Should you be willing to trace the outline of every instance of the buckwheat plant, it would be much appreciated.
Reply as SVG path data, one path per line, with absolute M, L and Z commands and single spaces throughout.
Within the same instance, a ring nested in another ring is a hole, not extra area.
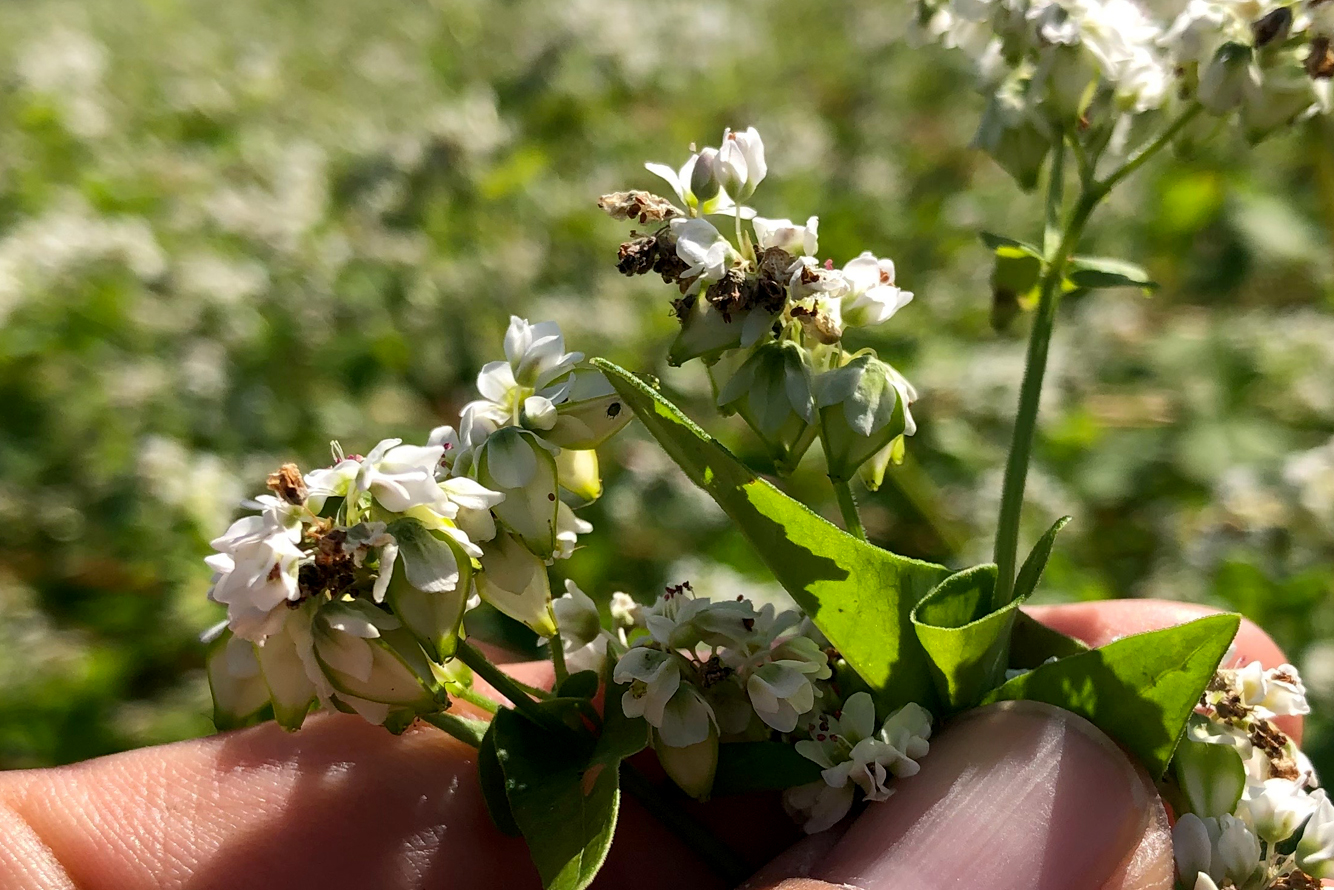
M 214 541 L 212 597 L 228 616 L 209 637 L 208 669 L 220 728 L 271 718 L 295 731 L 315 707 L 354 712 L 397 733 L 423 720 L 478 748 L 478 778 L 496 827 L 524 837 L 545 887 L 578 890 L 593 881 L 613 840 L 621 791 L 631 792 L 733 883 L 747 876 L 735 853 L 678 808 L 677 798 L 780 791 L 787 810 L 809 833 L 824 830 L 865 806 L 892 806 L 895 788 L 918 772 L 938 720 L 1002 700 L 1035 700 L 1076 712 L 1113 738 L 1155 778 L 1178 817 L 1174 837 L 1183 888 L 1307 888 L 1334 874 L 1334 807 L 1281 722 L 1309 711 L 1295 668 L 1224 667 L 1240 617 L 1222 613 L 1092 649 L 1035 623 L 1017 608 L 1037 587 L 1063 518 L 1018 562 L 1019 518 L 1049 342 L 1062 296 L 1105 287 L 1153 287 L 1134 263 L 1078 254 L 1086 222 L 1105 197 L 1166 146 L 1194 144 L 1234 118 L 1253 140 L 1328 108 L 1334 0 L 1192 0 L 1176 18 L 1163 20 L 1132 0 L 921 0 L 913 10 L 914 32 L 973 54 L 987 99 L 976 141 L 1027 190 L 1047 185 L 1036 242 L 983 233 L 994 254 L 993 298 L 998 320 L 1033 308 L 1027 363 L 1005 477 L 994 563 L 953 570 L 890 552 L 867 542 L 851 486 L 878 487 L 914 432 L 915 388 L 876 351 L 844 348 L 846 331 L 889 323 L 913 298 L 880 248 L 841 258 L 820 256 L 817 219 L 758 215 L 766 148 L 756 129 L 725 130 L 718 145 L 692 150 L 681 165 L 646 164 L 668 188 L 635 187 L 601 197 L 599 207 L 631 228 L 615 262 L 624 275 L 659 275 L 680 329 L 666 356 L 672 365 L 701 362 L 721 413 L 739 416 L 766 448 L 765 473 L 795 474 L 818 439 L 846 532 L 786 495 L 684 417 L 650 378 L 568 351 L 556 325 L 512 318 L 502 360 L 485 365 L 455 427 L 439 426 L 421 446 L 385 439 L 361 457 L 334 446 L 331 466 L 305 471 L 283 464 L 245 515 Z M 652 600 L 610 593 L 610 622 L 573 580 L 554 597 L 547 571 L 593 529 L 574 512 L 602 493 L 596 448 L 634 418 L 729 516 L 799 607 L 788 611 L 682 580 Z M 530 628 L 547 643 L 556 679 L 552 691 L 517 684 L 465 637 L 464 615 L 481 600 Z M 661 789 L 624 761 L 650 748 L 677 789 Z M 482 677 L 508 704 L 473 691 L 473 676 Z

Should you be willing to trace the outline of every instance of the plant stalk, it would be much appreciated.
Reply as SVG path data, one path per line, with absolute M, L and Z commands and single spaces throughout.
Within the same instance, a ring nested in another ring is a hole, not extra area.
M 467 702 L 490 714 L 494 715 L 499 709 L 499 704 L 491 699 L 474 692 L 466 687 L 458 686 L 447 689 L 450 695 L 459 700 Z
M 489 724 L 487 721 L 461 717 L 447 713 L 441 712 L 421 716 L 423 720 L 433 725 L 462 742 L 474 748 L 479 748 L 483 737 Z
M 541 726 L 553 726 L 553 720 L 546 712 L 537 707 L 536 703 L 520 686 L 486 658 L 484 654 L 466 642 L 460 640 L 455 655 L 510 702 L 514 708 L 526 717 Z
M 847 531 L 862 541 L 866 541 L 867 537 L 848 481 L 837 480 L 830 478 L 833 486 Z
M 1011 447 L 1007 458 L 994 556 L 999 570 L 992 602 L 997 609 L 1012 600 L 1017 562 L 1019 528 L 1026 477 L 1031 455 L 1043 381 L 1065 267 L 1075 251 L 1092 212 L 1114 187 L 1131 175 L 1166 145 L 1203 109 L 1198 103 L 1192 103 L 1156 138 L 1100 182 L 1084 175 L 1082 169 L 1095 161 L 1081 158 L 1081 193 L 1066 223 L 1060 224 L 1064 179 L 1064 139 L 1054 146 L 1044 217 L 1044 273 L 1040 282 L 1039 301 L 1029 338 L 1025 367 Z
M 550 652 L 550 657 L 553 665 L 556 689 L 568 678 L 569 674 L 565 660 L 563 648 L 563 641 L 559 630 L 549 639 L 548 644 Z

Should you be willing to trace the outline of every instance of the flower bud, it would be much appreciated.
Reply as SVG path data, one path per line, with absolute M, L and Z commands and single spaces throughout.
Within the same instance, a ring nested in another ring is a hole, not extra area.
M 765 444 L 780 473 L 791 473 L 814 440 L 814 401 L 811 389 L 811 374 L 805 352 L 793 341 L 774 341 L 757 348 L 721 389 L 718 399 L 719 406 L 733 408 L 743 417 Z
M 1315 804 L 1314 812 L 1305 827 L 1297 849 L 1297 861 L 1302 870 L 1313 877 L 1321 879 L 1334 878 L 1334 808 L 1324 789 L 1319 789 L 1311 794 L 1311 799 Z
M 1241 122 L 1247 138 L 1253 143 L 1258 143 L 1274 131 L 1289 124 L 1322 101 L 1316 84 L 1299 66 L 1277 66 L 1264 70 L 1262 81 L 1258 74 L 1246 83 L 1246 90 L 1241 107 Z
M 1050 118 L 1062 125 L 1072 125 L 1080 119 L 1091 96 L 1091 89 L 1098 81 L 1098 71 L 1083 46 L 1055 44 L 1044 48 L 1040 54 L 1040 60 L 1032 84 L 1036 99 Z
M 556 548 L 556 527 L 558 474 L 554 456 L 534 433 L 514 427 L 505 427 L 490 435 L 479 448 L 474 464 L 474 477 L 487 488 L 505 495 L 504 499 L 492 508 L 499 521 L 521 539 L 526 547 L 541 558 L 550 557 Z
M 414 520 L 406 519 L 390 524 L 385 531 L 394 541 L 381 548 L 379 575 L 375 588 L 377 599 L 383 597 L 395 615 L 433 657 L 442 662 L 453 656 L 471 588 L 472 564 L 470 557 L 456 540 L 444 533 L 433 533 Z
M 438 707 L 432 672 L 415 639 L 404 631 L 396 618 L 363 600 L 329 602 L 319 609 L 311 627 L 314 655 L 325 676 L 339 698 L 371 722 L 383 724 L 392 708 L 405 708 L 412 711 L 426 711 Z
M 892 439 L 889 444 L 879 450 L 860 467 L 859 474 L 869 491 L 878 491 L 890 464 L 898 465 L 903 462 L 906 449 L 906 439 L 902 434 Z
M 597 452 L 591 449 L 585 450 L 563 449 L 556 457 L 559 486 L 581 500 L 580 507 L 596 500 L 601 496 L 602 488 Z
M 566 399 L 556 406 L 554 424 L 541 436 L 547 441 L 564 449 L 585 450 L 598 447 L 628 423 L 633 415 L 602 373 L 591 369 L 579 369 L 574 372 Z
M 705 148 L 696 156 L 690 177 L 690 189 L 692 194 L 701 204 L 708 201 L 717 195 L 720 189 L 720 182 L 718 164 L 719 150 L 712 148 Z
M 270 694 L 260 670 L 253 643 L 236 636 L 224 626 L 218 635 L 209 640 L 206 658 L 206 669 L 213 701 L 215 726 L 220 731 L 245 726 L 258 716 L 261 709 L 270 702 Z
M 543 561 L 528 550 L 515 537 L 502 532 L 484 550 L 481 558 L 482 572 L 477 575 L 475 581 L 478 593 L 482 599 L 504 614 L 524 624 L 540 636 L 549 637 L 556 633 L 556 623 L 551 607 L 551 595 L 548 575 Z
M 1250 47 L 1230 42 L 1221 46 L 1201 74 L 1198 95 L 1199 100 L 1204 107 L 1214 114 L 1225 114 L 1241 105 L 1248 90 L 1259 85 L 1259 73 L 1253 63 L 1254 54 Z
M 530 396 L 524 400 L 520 417 L 520 423 L 526 429 L 537 431 L 549 431 L 554 427 L 557 421 L 557 410 L 549 398 L 541 396 Z
M 984 111 L 973 141 L 973 146 L 985 152 L 1013 177 L 1023 190 L 1030 191 L 1036 187 L 1041 168 L 1050 147 L 1050 139 L 1038 127 L 1023 96 L 1003 86 L 991 99 Z
M 675 747 L 665 744 L 657 731 L 653 732 L 653 747 L 665 772 L 686 794 L 700 801 L 707 800 L 711 792 L 718 761 L 718 735 L 716 729 L 710 725 L 707 738 L 697 743 L 680 747 Z
M 1240 755 L 1233 746 L 1226 744 L 1214 744 L 1183 738 L 1172 760 L 1172 772 L 1189 811 L 1203 817 L 1215 817 L 1232 813 L 1246 785 L 1246 771 Z
M 849 481 L 863 464 L 901 435 L 911 435 L 916 429 L 907 405 L 917 396 L 911 385 L 896 370 L 869 353 L 863 353 L 844 366 L 821 374 L 817 382 L 821 435 L 827 461 L 829 477 L 837 481 Z
M 762 140 L 753 126 L 746 130 L 737 132 L 727 129 L 717 156 L 718 177 L 727 193 L 736 201 L 740 202 L 750 197 L 767 173 Z

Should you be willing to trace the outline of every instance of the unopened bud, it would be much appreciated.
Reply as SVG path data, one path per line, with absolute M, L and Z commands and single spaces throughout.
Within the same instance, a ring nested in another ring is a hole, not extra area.
M 888 446 L 899 436 L 916 431 L 908 406 L 916 395 L 911 385 L 893 368 L 869 353 L 863 353 L 842 367 L 823 373 L 817 382 L 821 437 L 826 456 L 829 476 L 838 481 L 849 481 L 862 465 Z
M 1213 58 L 1201 74 L 1198 97 L 1204 107 L 1214 114 L 1225 114 L 1241 105 L 1250 90 L 1259 86 L 1259 75 L 1253 64 L 1253 49 L 1231 41 L 1220 47 Z
M 718 175 L 717 165 L 718 149 L 706 148 L 698 153 L 691 173 L 690 184 L 690 189 L 695 198 L 702 204 L 717 196 L 721 187 Z

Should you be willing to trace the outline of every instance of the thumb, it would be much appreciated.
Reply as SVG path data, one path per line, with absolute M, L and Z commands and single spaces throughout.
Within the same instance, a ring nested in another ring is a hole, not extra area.
M 1161 802 L 1147 776 L 1098 729 L 1074 714 L 1037 702 L 1008 702 L 965 713 L 935 739 L 918 775 L 898 782 L 895 796 L 884 804 L 871 804 L 840 839 L 812 838 L 805 856 L 785 857 L 787 874 L 769 872 L 748 886 L 803 890 L 846 885 L 867 890 L 955 888 L 959 890 L 1171 890 L 1174 877 L 1170 831 Z

